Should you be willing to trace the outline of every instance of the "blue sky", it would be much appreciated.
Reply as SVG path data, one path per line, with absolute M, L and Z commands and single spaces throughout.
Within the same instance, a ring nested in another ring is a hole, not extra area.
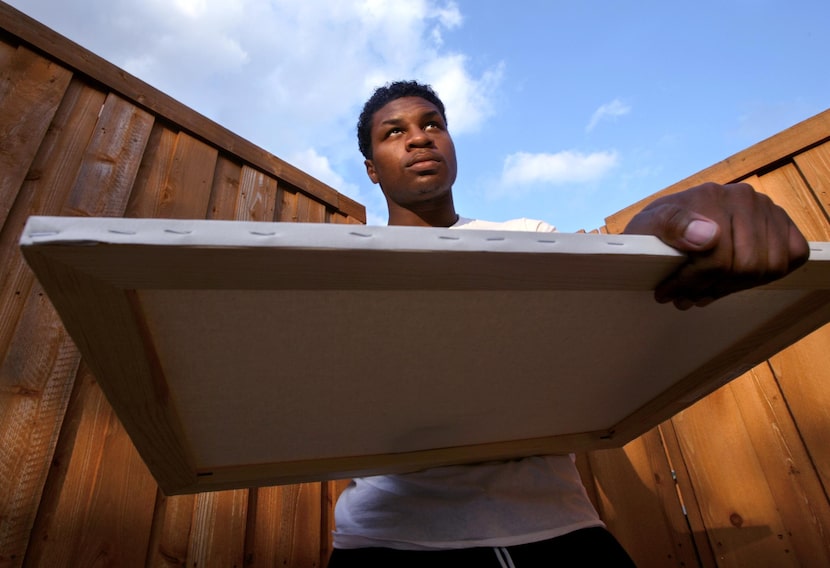
M 830 16 L 828 0 L 728 0 L 687 3 L 613 0 L 496 2 L 489 0 L 94 0 L 10 0 L 11 5 L 367 206 L 370 224 L 385 224 L 385 206 L 378 189 L 367 180 L 354 137 L 354 124 L 362 103 L 376 86 L 401 77 L 432 83 L 445 102 L 459 158 L 459 177 L 455 187 L 456 207 L 463 216 L 500 220 L 523 216 L 546 220 L 564 231 L 599 228 L 606 216 L 830 107 L 830 75 L 826 70 L 826 31 Z

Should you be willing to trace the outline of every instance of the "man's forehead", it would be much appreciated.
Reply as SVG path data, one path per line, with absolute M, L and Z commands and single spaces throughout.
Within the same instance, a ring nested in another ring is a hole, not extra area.
M 375 113 L 373 123 L 377 125 L 387 122 L 393 122 L 401 119 L 408 115 L 414 114 L 418 116 L 435 115 L 440 115 L 440 111 L 434 104 L 427 100 L 416 96 L 408 96 L 399 98 L 391 101 L 386 104 Z

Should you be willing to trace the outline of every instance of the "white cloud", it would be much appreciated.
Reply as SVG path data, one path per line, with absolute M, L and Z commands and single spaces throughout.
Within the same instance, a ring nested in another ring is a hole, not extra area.
M 145 0 L 138 2 L 127 0 L 9 0 L 36 19 L 236 133 L 354 197 L 366 181 L 353 130 L 361 105 L 375 87 L 396 79 L 416 79 L 433 84 L 450 110 L 453 133 L 474 130 L 493 112 L 491 100 L 502 79 L 501 66 L 473 73 L 465 55 L 445 49 L 444 35 L 464 24 L 459 6 L 452 0 L 303 0 Z M 368 205 L 377 199 L 360 200 Z
M 345 180 L 331 168 L 331 164 L 327 157 L 318 154 L 316 150 L 312 148 L 308 148 L 303 150 L 294 152 L 287 158 L 297 167 L 321 181 L 334 187 L 345 185 Z
M 433 59 L 425 65 L 423 71 L 424 79 L 434 87 L 447 109 L 449 127 L 454 135 L 477 131 L 486 118 L 492 115 L 493 111 L 492 101 L 494 92 L 501 82 L 503 70 L 503 66 L 498 66 L 483 73 L 481 77 L 473 77 L 466 69 L 466 58 L 462 54 Z
M 631 111 L 631 107 L 618 99 L 614 99 L 614 100 L 599 107 L 593 114 L 586 128 L 587 133 L 591 131 L 602 121 L 608 119 L 614 119 L 627 114 Z
M 207 8 L 207 0 L 173 0 L 171 7 L 176 8 L 186 15 L 195 18 L 199 16 L 205 12 Z
M 546 186 L 556 186 L 582 184 L 598 181 L 609 173 L 619 162 L 618 154 L 614 151 L 598 152 L 587 154 L 571 151 L 564 151 L 556 153 L 535 153 L 517 152 L 506 157 L 496 193 L 503 194 L 526 191 Z

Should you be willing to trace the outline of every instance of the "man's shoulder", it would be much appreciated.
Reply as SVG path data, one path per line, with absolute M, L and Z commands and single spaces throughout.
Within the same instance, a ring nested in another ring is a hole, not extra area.
M 521 231 L 540 232 L 556 232 L 555 227 L 543 221 L 529 218 L 520 218 L 497 222 L 459 217 L 459 220 L 449 228 L 456 229 L 489 230 Z

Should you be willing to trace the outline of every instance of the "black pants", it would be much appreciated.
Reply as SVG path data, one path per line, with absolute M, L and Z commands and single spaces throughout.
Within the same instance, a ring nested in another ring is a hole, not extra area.
M 428 551 L 403 551 L 385 548 L 334 549 L 327 568 L 345 568 L 349 567 L 370 568 L 446 567 L 479 568 L 514 566 L 518 568 L 555 567 L 620 567 L 633 568 L 635 564 L 619 543 L 607 530 L 598 527 L 578 530 L 559 537 L 539 542 L 502 548 L 485 547 L 454 550 Z

